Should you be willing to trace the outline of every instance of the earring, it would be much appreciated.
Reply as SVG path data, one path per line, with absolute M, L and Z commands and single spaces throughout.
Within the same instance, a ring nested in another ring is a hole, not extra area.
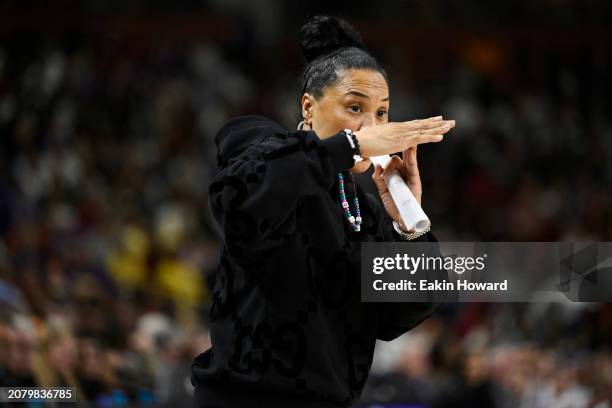
M 301 121 L 300 121 L 297 127 L 298 130 L 303 130 L 303 125 L 304 127 L 305 121 L 303 120 Z

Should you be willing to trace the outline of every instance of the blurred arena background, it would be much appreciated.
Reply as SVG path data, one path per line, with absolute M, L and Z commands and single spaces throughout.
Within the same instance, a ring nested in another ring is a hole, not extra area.
M 217 257 L 217 230 L 207 206 L 207 187 L 215 166 L 214 133 L 225 118 L 248 113 L 266 114 L 291 129 L 297 125 L 298 103 L 297 75 L 303 64 L 296 36 L 301 21 L 316 13 L 340 14 L 353 22 L 391 77 L 391 120 L 405 120 L 442 114 L 458 123 L 443 143 L 418 149 L 424 189 L 423 203 L 439 239 L 449 241 L 612 241 L 612 41 L 611 2 L 570 0 L 479 2 L 412 1 L 286 2 L 272 0 L 82 1 L 60 0 L 48 3 L 12 0 L 0 3 L 0 386 L 77 386 L 82 403 L 98 407 L 153 406 L 190 406 L 189 367 L 194 356 L 210 346 L 206 322 Z M 361 406 L 412 407 L 609 407 L 612 394 L 612 309 L 609 304 L 475 304 L 449 305 L 417 329 L 391 343 L 380 342 Z

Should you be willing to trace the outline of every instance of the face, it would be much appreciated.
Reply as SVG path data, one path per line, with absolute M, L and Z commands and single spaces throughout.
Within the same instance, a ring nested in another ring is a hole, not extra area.
M 323 139 L 333 135 L 344 129 L 350 129 L 355 132 L 367 126 L 377 126 L 388 122 L 389 98 L 388 84 L 380 72 L 367 69 L 351 69 L 342 73 L 334 84 L 325 88 L 322 95 L 318 98 L 306 93 L 302 96 L 302 114 L 306 124 L 303 129 L 315 131 L 319 137 Z M 365 160 L 352 167 L 351 172 L 360 173 L 366 171 L 371 164 L 370 160 Z

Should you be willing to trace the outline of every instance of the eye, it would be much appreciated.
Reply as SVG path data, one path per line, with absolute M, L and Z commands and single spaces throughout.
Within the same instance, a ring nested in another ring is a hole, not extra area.
M 357 113 L 361 112 L 361 109 L 359 105 L 351 105 L 349 109 L 353 112 Z
M 382 118 L 386 116 L 387 115 L 387 111 L 385 110 L 379 110 L 377 113 L 378 117 Z

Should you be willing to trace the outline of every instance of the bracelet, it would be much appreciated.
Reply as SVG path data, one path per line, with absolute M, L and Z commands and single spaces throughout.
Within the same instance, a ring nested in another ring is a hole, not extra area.
M 364 160 L 360 155 L 360 148 L 356 137 L 353 132 L 349 129 L 344 129 L 342 132 L 345 134 L 353 151 L 353 158 L 355 162 L 356 163 L 361 161 Z
M 357 137 L 356 136 L 351 130 L 349 134 L 354 144 L 354 148 L 356 156 L 357 155 L 361 155 L 360 150 L 360 148 Z
M 420 232 L 407 233 L 401 230 L 400 226 L 399 225 L 396 221 L 393 221 L 393 226 L 396 232 L 400 235 L 403 240 L 413 240 L 425 234 L 430 231 L 431 227 L 432 226 L 429 226 L 424 230 Z

